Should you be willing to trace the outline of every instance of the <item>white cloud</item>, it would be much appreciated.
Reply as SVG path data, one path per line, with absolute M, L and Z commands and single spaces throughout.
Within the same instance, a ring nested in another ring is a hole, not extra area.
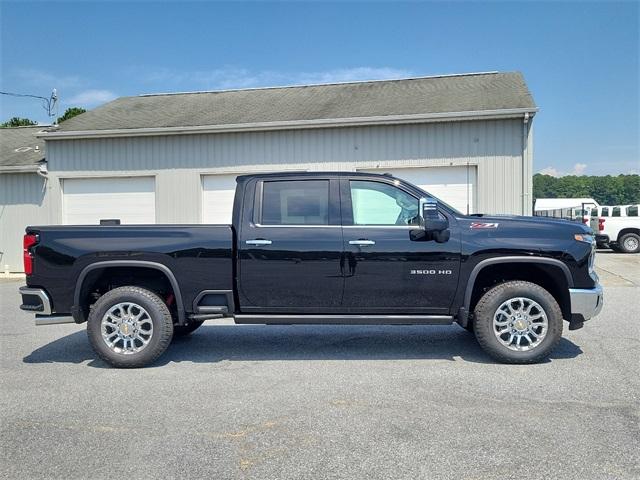
M 138 77 L 151 84 L 159 84 L 159 91 L 177 88 L 185 90 L 200 90 L 228 89 L 305 84 L 344 82 L 368 80 L 377 80 L 406 77 L 414 75 L 411 71 L 387 67 L 359 67 L 321 71 L 303 72 L 284 72 L 268 70 L 254 71 L 245 68 L 231 67 L 223 67 L 218 69 L 195 71 L 177 71 L 169 69 L 163 69 L 144 73 Z
M 573 170 L 572 175 L 576 175 L 579 176 L 583 175 L 587 167 L 587 164 L 581 163 L 577 163 L 573 166 Z
M 113 92 L 108 90 L 91 89 L 89 90 L 82 91 L 75 95 L 67 99 L 63 98 L 61 100 L 67 105 L 86 107 L 90 107 L 111 101 L 118 96 Z
M 576 163 L 573 167 L 572 172 L 568 173 L 560 171 L 554 167 L 550 166 L 540 170 L 538 173 L 545 175 L 549 175 L 555 177 L 560 177 L 568 175 L 574 175 L 579 176 L 584 175 L 584 173 L 587 168 L 587 164 L 581 163 Z
M 545 175 L 549 175 L 555 177 L 559 177 L 563 175 L 555 168 L 550 166 L 547 167 L 539 171 L 538 173 Z

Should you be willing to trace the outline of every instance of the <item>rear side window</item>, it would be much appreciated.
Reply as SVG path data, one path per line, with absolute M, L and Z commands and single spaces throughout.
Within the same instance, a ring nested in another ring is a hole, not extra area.
M 329 180 L 303 180 L 301 181 L 264 181 L 263 186 L 262 209 L 261 225 L 329 225 Z
M 638 215 L 638 206 L 636 205 L 628 207 L 627 208 L 626 215 L 632 217 L 637 217 Z
M 621 208 L 619 207 L 613 207 L 612 210 L 612 217 L 620 217 L 621 215 Z
M 601 216 L 606 217 L 610 216 L 609 215 L 609 208 L 607 207 L 603 207 L 602 210 Z

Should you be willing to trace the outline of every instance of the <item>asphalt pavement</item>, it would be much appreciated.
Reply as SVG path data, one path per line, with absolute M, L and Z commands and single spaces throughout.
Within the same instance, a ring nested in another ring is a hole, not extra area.
M 640 256 L 603 253 L 597 259 L 606 294 L 603 312 L 579 331 L 566 331 L 558 349 L 547 363 L 525 366 L 494 364 L 467 332 L 456 326 L 431 327 L 239 326 L 205 324 L 189 338 L 177 340 L 153 367 L 137 370 L 115 370 L 97 360 L 88 343 L 84 326 L 68 325 L 34 327 L 32 316 L 17 309 L 19 279 L 0 281 L 0 477 L 13 479 L 192 478 L 229 479 L 552 479 L 640 479 L 639 375 L 640 319 Z

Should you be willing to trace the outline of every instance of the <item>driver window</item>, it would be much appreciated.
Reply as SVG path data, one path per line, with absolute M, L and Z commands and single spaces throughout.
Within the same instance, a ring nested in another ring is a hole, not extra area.
M 350 186 L 354 225 L 413 225 L 419 223 L 418 213 L 419 207 L 419 200 L 411 195 L 396 187 L 385 183 L 370 181 L 350 181 Z

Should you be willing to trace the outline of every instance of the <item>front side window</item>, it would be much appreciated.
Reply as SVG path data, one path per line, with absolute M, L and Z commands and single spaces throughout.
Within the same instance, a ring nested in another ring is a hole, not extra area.
M 385 183 L 370 181 L 350 181 L 350 188 L 354 225 L 385 225 L 389 226 L 402 225 L 413 225 L 419 223 L 418 211 L 419 207 L 419 200 L 408 193 L 394 186 Z
M 302 180 L 300 181 L 264 181 L 263 186 L 262 211 L 261 225 L 329 225 L 329 180 Z
M 627 207 L 626 214 L 627 216 L 632 217 L 636 217 L 639 215 L 638 212 L 639 209 L 637 205 L 635 205 Z

